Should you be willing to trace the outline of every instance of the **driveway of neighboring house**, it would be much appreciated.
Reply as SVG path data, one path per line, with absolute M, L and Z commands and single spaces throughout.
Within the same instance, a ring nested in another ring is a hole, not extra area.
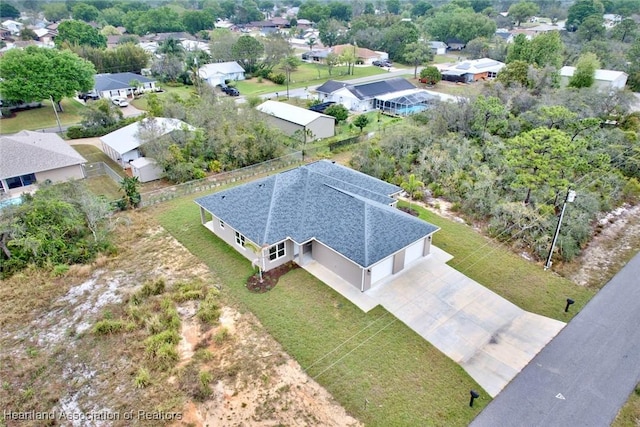
M 564 326 L 563 322 L 527 312 L 482 286 L 446 264 L 452 256 L 432 245 L 431 254 L 400 273 L 391 277 L 363 293 L 314 261 L 305 268 L 365 311 L 369 310 L 379 304 L 465 369 L 492 397 L 497 395 Z

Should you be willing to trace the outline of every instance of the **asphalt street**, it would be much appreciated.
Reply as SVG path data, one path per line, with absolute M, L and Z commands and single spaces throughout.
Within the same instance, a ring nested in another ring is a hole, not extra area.
M 640 252 L 586 305 L 582 310 L 477 417 L 470 425 L 474 427 L 515 426 L 609 426 L 640 380 Z

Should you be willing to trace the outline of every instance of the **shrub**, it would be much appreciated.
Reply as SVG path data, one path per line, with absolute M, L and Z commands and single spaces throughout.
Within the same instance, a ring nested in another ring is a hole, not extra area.
M 57 264 L 59 265 L 55 265 L 52 271 L 51 275 L 54 277 L 58 277 L 62 276 L 69 271 L 69 266 L 65 264 Z
M 139 292 L 140 296 L 144 298 L 154 295 L 159 295 L 165 292 L 165 282 L 164 278 L 160 278 L 153 281 L 146 281 L 143 285 Z
M 286 81 L 286 76 L 282 73 L 276 73 L 270 72 L 267 78 L 267 79 L 278 85 L 283 85 Z
M 134 383 L 137 389 L 138 388 L 144 388 L 148 386 L 151 382 L 151 379 L 149 371 L 145 368 L 144 367 L 140 367 L 137 372 L 136 376 L 134 379 Z
M 204 324 L 212 324 L 216 322 L 219 318 L 220 313 L 216 298 L 216 294 L 212 292 L 209 292 L 206 297 L 204 301 L 202 301 L 198 310 L 196 314 L 197 318 Z
M 121 332 L 130 327 L 127 323 L 121 320 L 115 320 L 105 319 L 97 322 L 94 326 L 92 330 L 94 334 L 99 335 L 105 335 L 117 333 Z
M 176 291 L 173 295 L 173 300 L 177 302 L 182 302 L 190 300 L 198 300 L 204 298 L 206 291 L 201 283 L 181 283 L 176 285 Z
M 213 339 L 215 343 L 219 344 L 229 338 L 230 334 L 229 335 L 229 330 L 225 327 L 223 327 L 216 333 Z

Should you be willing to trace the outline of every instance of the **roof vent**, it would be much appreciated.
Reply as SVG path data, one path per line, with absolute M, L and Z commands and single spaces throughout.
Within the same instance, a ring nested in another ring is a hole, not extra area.
M 221 198 L 223 199 L 227 196 L 224 195 L 222 195 Z

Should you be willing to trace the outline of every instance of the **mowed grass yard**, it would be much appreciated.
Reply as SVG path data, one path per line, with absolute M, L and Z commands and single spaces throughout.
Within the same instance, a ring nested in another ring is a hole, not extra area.
M 223 284 L 222 294 L 228 301 L 256 314 L 266 328 L 301 365 L 314 378 L 329 391 L 351 413 L 367 425 L 376 426 L 444 425 L 451 426 L 463 426 L 468 424 L 491 399 L 460 367 L 379 306 L 366 314 L 302 269 L 296 269 L 283 276 L 273 290 L 264 294 L 249 293 L 245 287 L 246 280 L 254 272 L 247 260 L 201 225 L 199 210 L 190 198 L 183 198 L 149 210 L 169 232 L 210 267 Z M 481 390 L 482 397 L 473 408 L 468 407 L 469 389 Z
M 342 66 L 334 67 L 330 76 L 327 67 L 322 64 L 315 64 L 303 63 L 296 71 L 291 73 L 291 81 L 289 85 L 289 89 L 302 88 L 309 86 L 322 84 L 330 79 L 337 80 L 346 80 L 388 73 L 387 70 L 379 67 L 369 66 L 355 66 L 353 75 L 347 75 L 347 66 Z M 263 79 L 260 83 L 257 77 L 248 80 L 240 81 L 233 83 L 238 89 L 242 95 L 259 95 L 267 93 L 278 92 L 286 96 L 286 84 L 281 85 L 277 85 L 270 81 Z M 275 68 L 274 73 L 282 72 Z
M 57 127 L 56 115 L 49 100 L 42 100 L 42 107 L 23 111 L 17 112 L 15 117 L 0 119 L 0 133 L 5 134 L 17 133 L 22 130 L 35 130 L 45 128 L 53 128 Z M 69 125 L 78 123 L 82 120 L 81 113 L 85 106 L 74 99 L 70 98 L 64 98 L 61 103 L 64 111 L 58 113 L 61 125 Z

